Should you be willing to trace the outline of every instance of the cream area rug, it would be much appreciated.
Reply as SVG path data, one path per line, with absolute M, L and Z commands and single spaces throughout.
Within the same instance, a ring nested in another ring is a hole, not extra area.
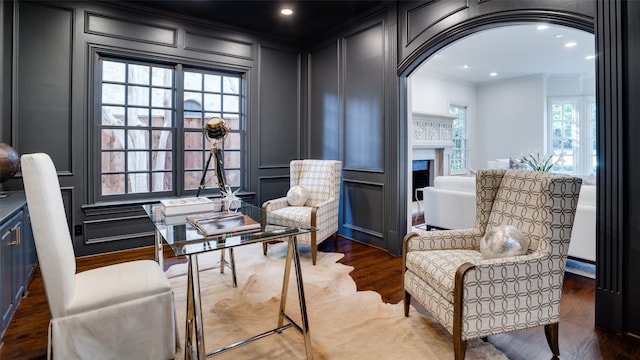
M 366 360 L 379 359 L 453 359 L 452 338 L 438 323 L 412 309 L 409 317 L 404 317 L 402 304 L 385 304 L 378 293 L 371 291 L 357 291 L 355 281 L 348 275 L 354 268 L 336 263 L 344 254 L 319 252 L 316 266 L 312 266 L 309 248 L 301 245 L 301 263 L 314 359 Z M 227 268 L 222 275 L 218 268 L 200 272 L 201 291 L 205 330 L 205 343 L 207 352 L 276 327 L 286 252 L 286 242 L 269 246 L 269 256 L 263 256 L 261 243 L 235 248 L 238 288 L 232 288 L 231 271 Z M 218 355 L 216 359 L 306 359 L 303 336 L 293 327 Z M 184 343 L 186 299 L 186 264 L 177 264 L 166 270 L 174 289 L 180 337 Z M 492 345 L 480 340 L 469 341 L 466 359 L 508 359 Z M 301 325 L 294 269 L 292 265 L 287 302 L 287 314 Z M 220 253 L 216 251 L 199 255 L 200 269 L 215 266 L 220 262 Z M 182 349 L 176 358 L 183 359 Z

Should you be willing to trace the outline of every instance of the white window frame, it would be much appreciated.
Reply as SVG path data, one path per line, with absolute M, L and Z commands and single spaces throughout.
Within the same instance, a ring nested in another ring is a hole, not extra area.
M 451 150 L 449 164 L 450 174 L 462 174 L 467 173 L 469 166 L 469 154 L 468 150 L 469 146 L 469 138 L 468 127 L 469 123 L 468 114 L 468 106 L 464 104 L 460 104 L 454 101 L 450 101 L 448 106 L 449 114 L 453 116 L 452 111 L 451 113 L 452 108 L 464 108 L 464 118 L 462 119 L 463 136 L 456 136 L 456 120 L 461 120 L 459 118 L 453 121 L 452 126 L 452 140 L 455 144 Z M 455 152 L 461 152 L 462 154 L 461 158 L 462 166 L 458 169 L 454 169 L 454 161 L 459 161 L 453 157 Z M 464 148 L 459 147 L 459 141 L 465 144 Z

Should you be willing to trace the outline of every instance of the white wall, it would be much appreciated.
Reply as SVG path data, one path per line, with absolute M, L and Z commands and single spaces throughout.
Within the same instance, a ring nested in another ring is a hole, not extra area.
M 487 161 L 499 158 L 517 158 L 524 153 L 538 151 L 545 154 L 545 119 L 546 115 L 544 78 L 540 75 L 482 84 L 477 89 L 477 119 L 474 146 L 470 152 L 470 166 L 475 169 L 487 167 Z
M 447 115 L 450 103 L 467 106 L 468 126 L 469 167 L 475 169 L 486 168 L 487 161 L 499 158 L 519 157 L 524 153 L 539 151 L 543 154 L 547 153 L 546 144 L 546 100 L 548 96 L 595 95 L 595 78 L 567 75 L 546 77 L 539 75 L 486 83 L 478 85 L 462 82 L 446 80 L 430 76 L 418 75 L 411 77 L 410 84 L 411 107 L 412 112 L 422 112 Z

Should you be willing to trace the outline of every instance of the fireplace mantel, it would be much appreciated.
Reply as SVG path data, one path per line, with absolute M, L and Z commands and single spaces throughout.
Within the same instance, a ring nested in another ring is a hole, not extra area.
M 453 137 L 453 121 L 455 117 L 449 115 L 414 112 L 412 115 L 413 119 L 413 138 L 412 144 L 413 148 L 450 148 L 454 146 Z

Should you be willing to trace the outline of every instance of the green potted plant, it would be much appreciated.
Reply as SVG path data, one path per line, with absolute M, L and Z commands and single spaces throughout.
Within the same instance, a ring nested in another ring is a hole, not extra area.
M 553 162 L 553 157 L 557 155 L 553 153 L 546 155 L 542 155 L 538 152 L 533 153 L 525 154 L 521 156 L 520 161 L 525 164 L 534 171 L 549 172 L 555 165 L 562 160 L 562 154 L 559 155 L 557 160 Z

